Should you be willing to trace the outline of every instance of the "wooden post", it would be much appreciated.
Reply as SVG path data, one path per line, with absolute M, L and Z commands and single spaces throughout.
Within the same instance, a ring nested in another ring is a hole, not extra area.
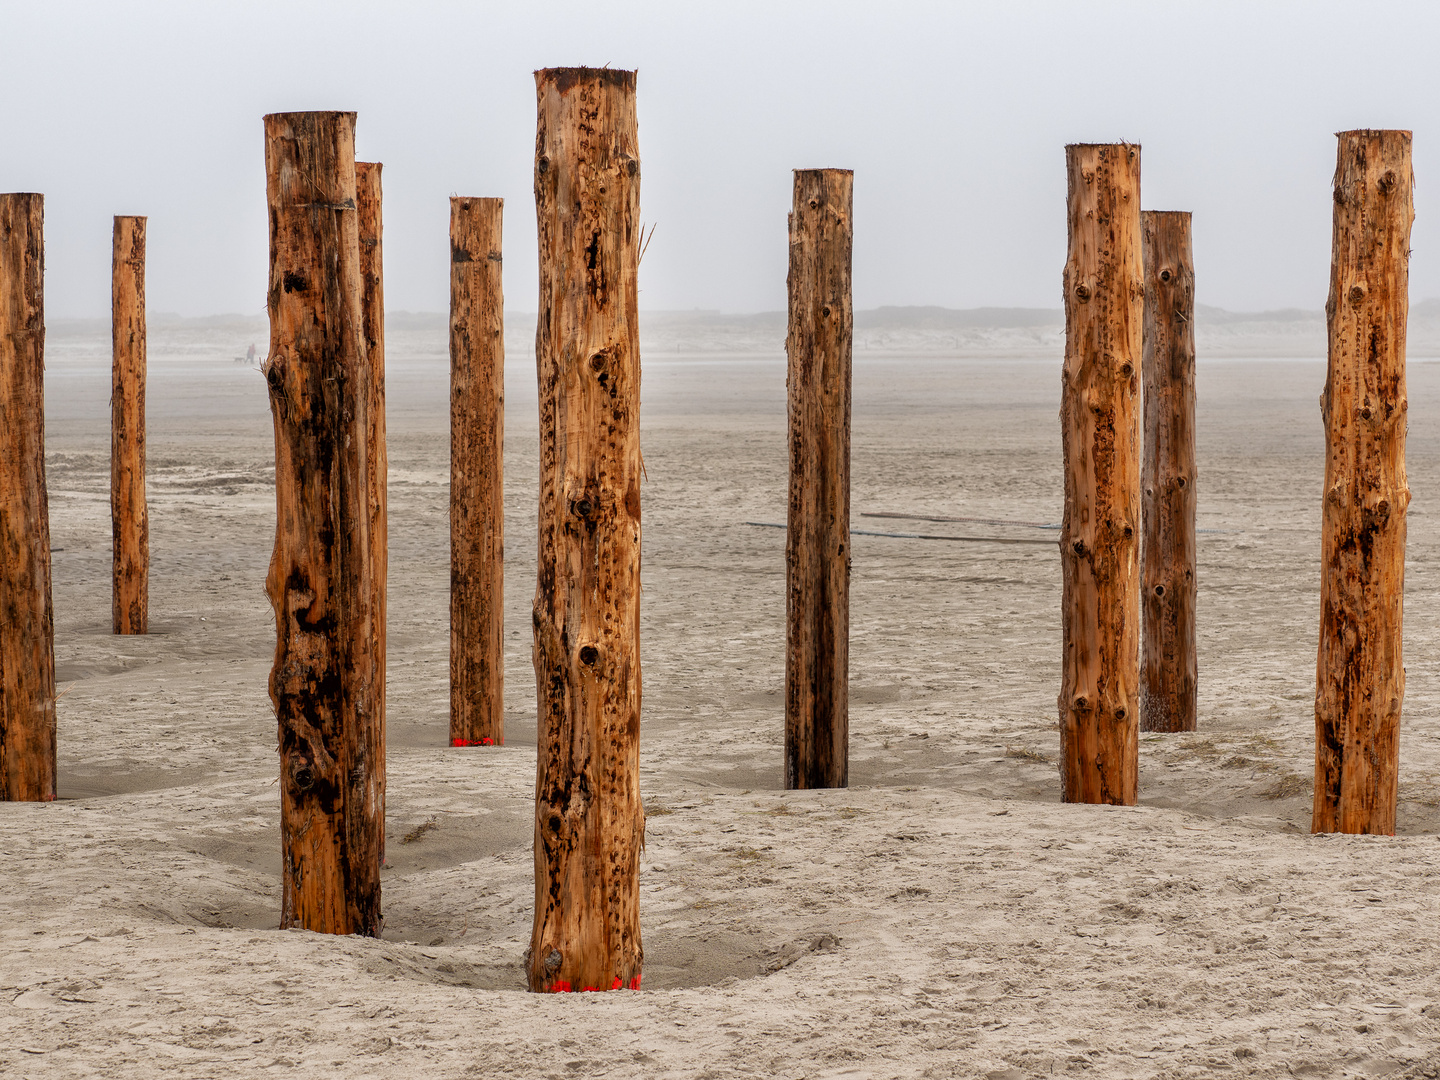
M 1316 684 L 1316 763 L 1312 831 L 1394 834 L 1399 758 L 1398 740 L 1405 678 L 1402 656 L 1403 588 L 1407 508 L 1410 500 L 1404 456 L 1407 424 L 1406 355 L 1409 238 L 1413 217 L 1410 131 L 1361 131 L 1340 132 L 1334 187 L 1332 268 L 1327 313 L 1329 340 L 1327 381 L 1320 400 L 1326 435 L 1325 493 L 1322 505 L 1321 611 Z
M 1142 608 L 1144 615 L 1140 693 L 1140 726 L 1142 731 L 1165 732 L 1194 731 L 1197 727 L 1196 584 L 1195 515 L 1196 511 L 1195 416 L 1194 277 L 1189 212 L 1142 212 L 1145 295 L 1142 371 L 1144 427 L 1143 489 Z
M 451 307 L 450 330 L 451 380 L 451 462 L 450 741 L 453 746 L 500 745 L 504 744 L 503 655 L 503 423 L 504 327 L 502 267 L 502 199 L 451 198 Z
M 1140 146 L 1123 144 L 1067 146 L 1069 250 L 1064 275 L 1066 336 L 1061 413 L 1065 498 L 1060 544 L 1062 561 L 1062 685 L 1059 700 L 1063 801 L 1131 805 L 1137 801 L 1139 647 L 1140 373 L 1144 295 L 1140 219 Z
M 789 216 L 788 337 L 789 506 L 787 536 L 787 621 L 785 783 L 787 789 L 848 786 L 849 499 L 852 337 L 851 269 L 853 172 L 846 169 L 795 170 L 792 211 Z
M 371 640 L 374 593 L 370 533 L 368 377 L 364 336 L 353 112 L 270 114 L 264 121 L 271 256 L 269 290 L 271 344 L 265 366 L 276 436 L 277 531 L 266 587 L 277 615 L 277 649 L 269 687 L 279 723 L 283 895 L 281 925 L 324 932 L 378 935 L 381 926 L 379 860 L 382 830 L 379 765 L 370 751 L 377 684 Z
M 43 361 L 45 333 L 43 302 L 43 195 L 30 193 L 0 194 L 0 595 L 0 801 L 47 801 L 56 798 L 56 725 L 48 504 L 44 467 Z
M 373 706 L 365 749 L 374 771 L 379 827 L 379 864 L 384 865 L 384 836 L 386 757 L 386 656 L 388 557 L 387 497 L 388 491 L 388 458 L 386 444 L 382 199 L 382 164 L 356 162 L 356 202 L 362 294 L 362 311 L 367 370 L 366 422 L 367 426 L 367 492 L 372 583 L 371 632 L 372 666 L 374 678 Z
M 538 700 L 535 915 L 527 968 L 533 992 L 639 987 L 643 957 L 639 922 L 638 863 L 645 830 L 638 767 L 641 692 L 639 629 L 641 536 L 640 367 L 637 309 L 639 174 L 634 71 L 563 67 L 536 72 L 538 120 L 535 172 L 540 288 L 536 352 L 540 403 L 540 488 L 538 562 L 533 654 Z
M 115 216 L 113 228 L 112 276 L 112 431 L 111 490 L 113 587 L 112 592 L 112 631 L 116 634 L 147 634 L 148 628 L 149 533 L 145 475 L 145 407 L 147 348 L 145 305 L 145 273 L 146 217 Z

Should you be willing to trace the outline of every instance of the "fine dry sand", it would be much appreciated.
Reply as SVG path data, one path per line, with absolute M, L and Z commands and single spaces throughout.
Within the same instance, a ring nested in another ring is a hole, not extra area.
M 1200 733 L 1141 737 L 1141 806 L 1126 809 L 1060 805 L 1056 769 L 1060 567 L 1053 547 L 857 537 L 853 549 L 850 789 L 781 791 L 784 532 L 743 524 L 785 520 L 784 359 L 647 355 L 644 380 L 643 788 L 649 817 L 641 883 L 646 964 L 643 991 L 540 997 L 525 993 L 520 962 L 530 929 L 534 714 L 529 635 L 537 461 L 533 367 L 518 349 L 507 373 L 507 746 L 447 749 L 448 381 L 443 332 L 393 333 L 390 346 L 389 810 L 383 941 L 279 931 L 276 726 L 265 691 L 275 638 L 263 581 L 273 538 L 273 444 L 263 380 L 244 363 L 241 330 L 172 328 L 152 341 L 150 397 L 151 636 L 109 635 L 108 334 L 52 334 L 47 387 L 59 706 L 60 802 L 0 807 L 0 1075 L 20 1077 L 985 1077 L 1440 1076 L 1440 757 L 1435 719 L 1440 698 L 1440 545 L 1429 523 L 1440 510 L 1440 364 L 1412 361 L 1406 703 L 1398 837 L 1309 836 L 1323 366 L 1319 361 L 1200 361 L 1200 527 Z M 854 526 L 1046 539 L 1053 531 L 862 518 L 867 511 L 1059 521 L 1058 366 L 1056 360 L 859 357 L 854 373 Z

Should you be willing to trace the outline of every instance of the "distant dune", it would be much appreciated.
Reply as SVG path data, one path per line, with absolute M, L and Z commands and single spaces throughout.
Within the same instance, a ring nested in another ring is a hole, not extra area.
M 989 357 L 1059 357 L 1063 351 L 1064 319 L 1061 309 L 993 307 L 957 310 L 932 306 L 892 306 L 855 312 L 855 349 L 860 354 Z M 783 355 L 786 321 L 784 311 L 739 314 L 692 310 L 641 312 L 641 345 L 648 354 L 668 356 Z M 1195 313 L 1198 357 L 1317 358 L 1325 355 L 1325 317 L 1322 310 L 1287 309 L 1259 312 L 1236 312 L 1199 304 Z M 164 313 L 151 315 L 150 325 L 211 342 L 232 333 L 236 341 L 265 341 L 268 326 L 264 316 L 222 315 L 190 319 Z M 387 328 L 415 343 L 410 355 L 445 355 L 448 316 L 437 312 L 387 312 Z M 1440 298 L 1412 303 L 1408 333 L 1410 358 L 1440 357 Z M 533 349 L 535 314 L 514 311 L 507 317 L 506 348 L 513 357 Z M 51 335 L 70 338 L 108 334 L 108 319 L 53 319 L 48 327 Z

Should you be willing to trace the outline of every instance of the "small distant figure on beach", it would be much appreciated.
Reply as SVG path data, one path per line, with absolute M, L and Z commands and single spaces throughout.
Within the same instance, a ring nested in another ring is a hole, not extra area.
M 246 357 L 247 362 L 251 364 L 255 363 L 257 352 L 256 345 L 252 342 L 249 346 Z

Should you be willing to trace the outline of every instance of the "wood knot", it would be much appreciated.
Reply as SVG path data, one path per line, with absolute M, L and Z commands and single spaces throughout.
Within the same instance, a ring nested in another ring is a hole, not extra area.
M 594 665 L 599 659 L 599 651 L 594 645 L 585 645 L 579 651 L 579 657 L 580 661 L 583 665 L 590 666 Z
M 1133 374 L 1134 368 L 1132 362 L 1127 361 L 1120 366 L 1120 374 L 1127 379 Z
M 1082 303 L 1087 303 L 1091 297 L 1091 290 L 1088 285 L 1082 283 L 1075 287 L 1074 292 L 1077 299 Z
M 632 177 L 635 176 L 638 170 L 638 162 L 632 158 L 627 158 L 625 168 L 627 175 Z
M 539 174 L 544 175 L 548 170 L 550 162 L 548 157 L 542 155 L 537 161 L 536 167 Z
M 1373 413 L 1371 408 L 1368 404 L 1361 407 L 1360 413 L 1359 413 L 1362 419 L 1368 420 L 1372 418 Z
M 563 962 L 563 955 L 558 949 L 552 949 L 548 954 L 543 962 L 543 967 L 547 973 L 552 974 L 560 968 Z
M 1170 269 L 1166 268 L 1167 269 L 1162 269 L 1159 275 L 1159 280 L 1163 283 L 1169 283 L 1172 279 L 1173 275 Z
M 292 766 L 292 782 L 299 791 L 308 791 L 314 784 L 314 774 L 313 770 L 308 762 L 302 762 Z
M 1183 489 L 1187 483 L 1185 476 L 1177 476 L 1175 482 L 1177 487 Z
M 572 512 L 577 516 L 585 520 L 590 520 L 595 512 L 594 504 L 587 498 L 582 498 L 572 502 Z
M 1165 593 L 1165 587 L 1162 585 L 1156 585 L 1154 588 L 1154 594 L 1158 597 L 1163 597 Z
M 1072 545 L 1072 549 L 1075 555 L 1082 556 L 1086 553 L 1086 548 L 1083 540 L 1075 540 Z
M 1082 713 L 1088 711 L 1090 706 L 1087 698 L 1083 695 L 1079 695 L 1072 701 L 1073 710 L 1078 713 Z
M 1366 290 L 1364 286 L 1360 284 L 1355 284 L 1350 289 L 1348 294 L 1349 300 L 1353 303 L 1357 303 L 1363 300 L 1366 295 Z
M 1122 706 L 1115 708 L 1114 715 L 1115 719 L 1122 721 L 1127 717 L 1127 710 Z
M 811 198 L 808 202 L 809 208 L 813 210 L 818 209 L 819 205 L 818 199 Z
M 1379 179 L 1377 183 L 1378 190 L 1383 195 L 1388 195 L 1393 191 L 1396 181 L 1395 173 L 1391 170 L 1387 170 Z

